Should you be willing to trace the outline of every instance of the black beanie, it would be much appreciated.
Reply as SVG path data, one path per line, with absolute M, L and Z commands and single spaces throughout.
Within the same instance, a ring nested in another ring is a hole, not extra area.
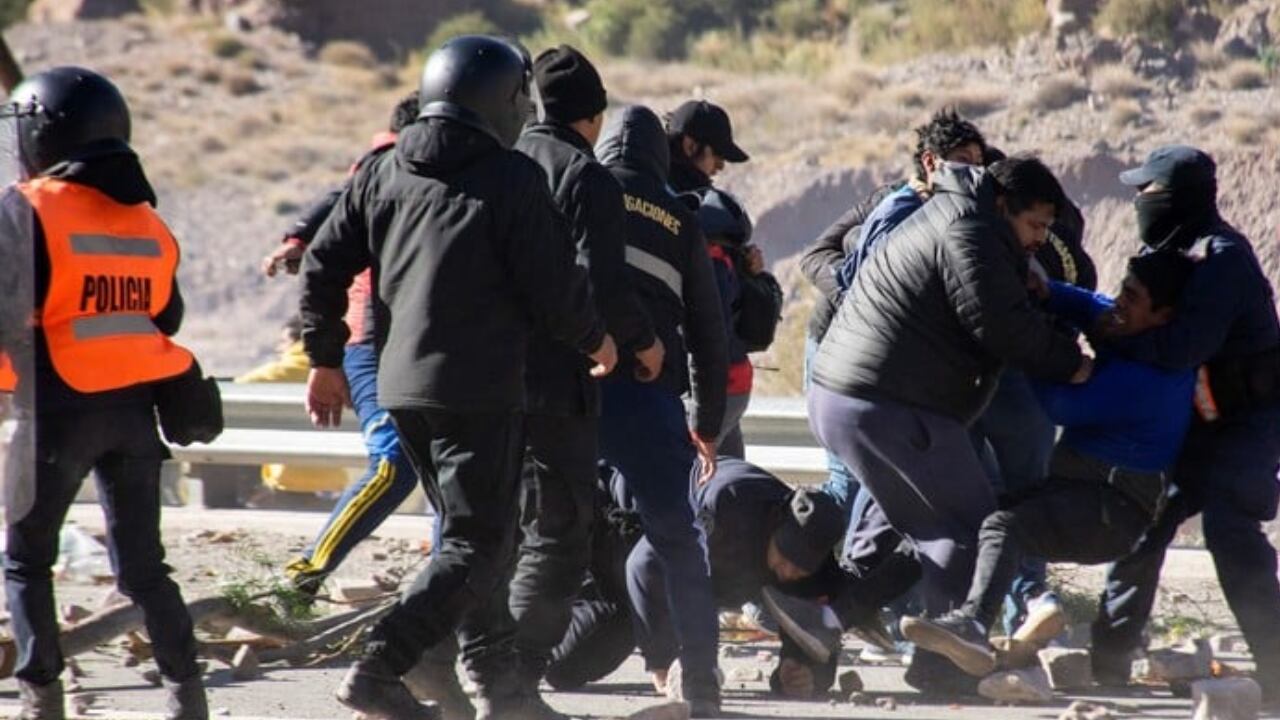
M 836 545 L 843 537 L 845 528 L 843 515 L 831 497 L 823 492 L 807 489 L 798 489 L 792 496 L 786 516 L 775 532 L 773 539 L 780 553 L 790 562 L 810 573 L 817 571 L 826 560 L 832 556 Z
M 545 51 L 538 56 L 534 64 L 535 81 L 548 120 L 563 123 L 570 123 L 583 119 L 591 118 L 603 111 L 607 105 L 606 93 L 599 73 L 589 60 L 577 50 L 567 45 L 563 45 Z

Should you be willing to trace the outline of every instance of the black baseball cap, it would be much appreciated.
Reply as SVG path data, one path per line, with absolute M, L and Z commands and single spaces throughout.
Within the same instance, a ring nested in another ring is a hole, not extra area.
M 782 556 L 792 563 L 809 573 L 816 572 L 833 553 L 835 546 L 842 539 L 845 529 L 844 518 L 835 502 L 829 495 L 816 490 L 800 489 L 795 492 L 790 501 L 787 515 L 774 533 L 773 540 Z
M 1216 164 L 1211 157 L 1199 149 L 1185 145 L 1168 145 L 1155 149 L 1147 158 L 1143 165 L 1120 173 L 1119 180 L 1128 186 L 1141 187 L 1154 183 L 1170 189 L 1186 187 L 1201 187 L 1214 185 L 1216 181 Z
M 703 101 L 688 101 L 678 107 L 669 117 L 668 130 L 672 133 L 682 133 L 710 147 L 728 162 L 739 163 L 749 161 L 749 155 L 734 143 L 729 115 L 720 107 L 705 100 Z

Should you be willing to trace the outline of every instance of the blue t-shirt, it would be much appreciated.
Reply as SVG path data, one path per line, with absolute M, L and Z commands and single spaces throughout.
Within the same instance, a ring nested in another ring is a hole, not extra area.
M 1112 465 L 1143 472 L 1157 472 L 1167 470 L 1175 461 L 1192 418 L 1195 375 L 1193 370 L 1170 371 L 1148 364 L 1125 359 L 1113 353 L 1100 353 L 1090 380 L 1079 385 L 1033 381 L 1033 387 L 1045 410 L 1054 423 L 1063 427 L 1060 443 L 1069 448 Z M 1048 310 L 1084 330 L 1091 326 L 1101 314 L 1113 306 L 1112 298 L 1059 282 L 1051 282 Z
M 857 242 L 846 257 L 837 274 L 837 282 L 842 291 L 847 291 L 851 286 L 858 270 L 882 240 L 905 219 L 923 206 L 924 202 L 914 189 L 908 183 L 884 197 L 867 217 L 861 227 Z

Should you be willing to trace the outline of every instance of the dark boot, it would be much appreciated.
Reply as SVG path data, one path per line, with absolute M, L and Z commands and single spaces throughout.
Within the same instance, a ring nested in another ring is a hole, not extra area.
M 178 682 L 165 679 L 164 686 L 167 692 L 166 711 L 165 720 L 208 720 L 209 716 L 206 693 L 201 677 L 197 675 L 184 681 Z
M 476 711 L 469 698 L 461 686 L 453 657 L 446 653 L 438 653 L 428 650 L 423 656 L 421 660 L 402 677 L 402 682 L 418 700 L 434 701 L 439 707 L 442 713 L 443 720 L 475 720 Z
M 20 680 L 18 682 L 21 705 L 19 720 L 65 720 L 65 707 L 63 687 L 61 681 L 57 680 L 44 685 L 37 685 Z
M 348 671 L 335 693 L 337 700 L 347 707 L 363 715 L 369 720 L 441 720 L 441 710 L 436 706 L 419 703 L 393 671 L 382 660 L 375 658 L 366 658 L 356 662 Z

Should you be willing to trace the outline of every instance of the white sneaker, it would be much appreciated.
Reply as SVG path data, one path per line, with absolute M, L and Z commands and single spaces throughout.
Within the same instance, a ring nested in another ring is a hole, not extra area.
M 1048 591 L 1028 601 L 1026 618 L 1013 634 L 1013 638 L 1041 648 L 1045 647 L 1067 629 L 1067 616 L 1061 601 L 1055 593 Z

